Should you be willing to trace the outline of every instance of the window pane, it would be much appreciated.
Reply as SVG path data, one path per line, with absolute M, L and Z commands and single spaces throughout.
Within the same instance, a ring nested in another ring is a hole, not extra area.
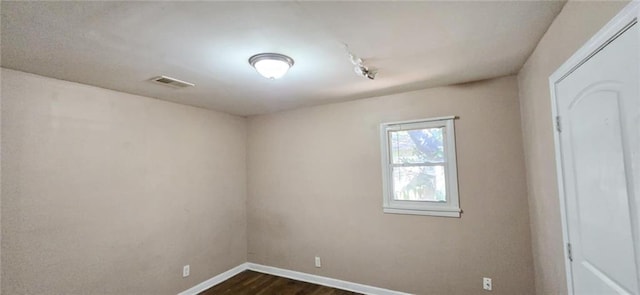
M 393 167 L 393 179 L 394 199 L 397 200 L 424 201 L 437 202 L 446 202 L 446 187 L 444 166 L 415 166 L 411 167 Z
M 423 163 L 428 162 L 435 163 L 444 162 L 443 128 L 429 128 L 422 129 L 395 131 L 390 131 L 390 147 L 393 164 L 410 163 Z

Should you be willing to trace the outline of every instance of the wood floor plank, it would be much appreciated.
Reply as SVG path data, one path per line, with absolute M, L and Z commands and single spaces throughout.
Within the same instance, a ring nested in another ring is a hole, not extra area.
M 309 283 L 247 270 L 211 288 L 200 293 L 199 295 L 363 295 L 361 294 L 352 292 Z

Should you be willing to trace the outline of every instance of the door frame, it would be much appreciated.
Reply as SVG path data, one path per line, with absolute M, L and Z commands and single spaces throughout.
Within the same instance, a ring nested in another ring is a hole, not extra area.
M 634 0 L 626 6 L 592 37 L 575 53 L 556 70 L 549 78 L 549 87 L 550 91 L 552 120 L 556 167 L 556 174 L 558 186 L 558 192 L 562 226 L 563 246 L 567 289 L 569 294 L 574 294 L 573 285 L 572 267 L 567 247 L 569 240 L 569 231 L 566 213 L 566 203 L 564 179 L 563 180 L 564 171 L 562 165 L 562 156 L 557 117 L 558 115 L 556 91 L 556 85 L 566 77 L 600 51 L 629 27 L 640 20 L 640 0 Z M 635 233 L 633 236 L 636 251 L 640 244 L 637 236 Z

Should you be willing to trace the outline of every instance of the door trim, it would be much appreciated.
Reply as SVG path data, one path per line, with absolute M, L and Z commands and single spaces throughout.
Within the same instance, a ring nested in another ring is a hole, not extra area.
M 556 85 L 576 69 L 587 61 L 610 43 L 640 19 L 640 0 L 634 0 L 626 6 L 592 37 L 575 53 L 556 70 L 549 78 L 549 83 L 551 102 L 551 117 L 553 129 L 556 169 L 556 175 L 557 179 L 563 241 L 563 247 L 565 266 L 565 272 L 568 294 L 574 294 L 572 275 L 572 267 L 569 254 L 567 247 L 569 240 L 568 235 L 569 231 L 566 213 L 566 204 L 565 189 L 563 177 L 564 173 L 562 166 L 562 157 L 559 132 L 557 126 L 559 124 L 556 93 Z M 634 235 L 635 248 L 639 245 L 637 235 Z

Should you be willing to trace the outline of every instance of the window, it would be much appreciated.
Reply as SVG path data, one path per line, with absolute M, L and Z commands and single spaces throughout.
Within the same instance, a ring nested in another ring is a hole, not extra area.
M 460 212 L 458 196 L 454 128 L 454 117 L 444 117 L 431 119 L 381 124 L 382 165 L 383 169 L 383 209 L 385 213 L 411 214 L 453 217 L 460 217 Z

